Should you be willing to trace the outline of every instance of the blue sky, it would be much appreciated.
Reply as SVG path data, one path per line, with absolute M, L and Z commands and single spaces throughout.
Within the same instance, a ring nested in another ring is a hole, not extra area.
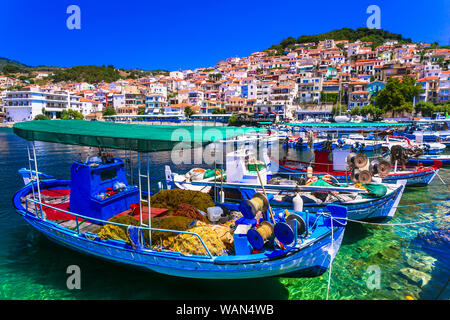
M 341 0 L 301 1 L 231 0 L 187 1 L 171 0 L 126 1 L 82 0 L 35 1 L 25 0 L 0 0 L 0 56 L 14 59 L 29 65 L 71 66 L 88 64 L 105 65 L 112 64 L 117 67 L 132 68 L 177 70 L 213 66 L 217 61 L 233 56 L 246 56 L 256 51 L 263 50 L 289 36 L 297 37 L 304 34 L 316 34 L 344 27 L 357 28 L 366 26 L 366 21 L 369 16 L 366 12 L 368 6 L 374 4 L 381 8 L 381 28 L 402 35 L 415 41 L 437 42 L 446 46 L 450 41 L 450 1 L 446 0 L 350 1 Z M 81 8 L 81 30 L 70 30 L 66 27 L 67 7 L 74 4 Z

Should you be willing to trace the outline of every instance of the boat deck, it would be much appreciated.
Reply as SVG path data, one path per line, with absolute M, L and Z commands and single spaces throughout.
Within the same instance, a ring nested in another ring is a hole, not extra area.
M 75 216 L 62 211 L 69 211 L 70 199 L 70 189 L 47 189 L 41 191 L 41 202 L 57 209 L 42 206 L 42 209 L 45 214 L 45 218 L 52 221 L 62 227 L 72 230 L 77 230 L 77 222 Z M 103 225 L 88 221 L 78 217 L 78 229 L 80 233 L 88 232 L 95 233 Z M 138 219 L 140 218 L 139 213 L 139 206 L 135 208 L 131 208 L 116 215 L 116 217 L 121 216 L 132 216 Z M 167 214 L 168 209 L 158 208 L 151 208 L 151 217 L 161 217 Z M 33 199 L 33 194 L 31 193 L 21 198 L 21 202 L 24 208 L 26 205 L 27 199 Z M 148 219 L 148 207 L 142 207 L 142 220 Z M 39 206 L 35 207 L 28 201 L 28 211 L 35 214 Z

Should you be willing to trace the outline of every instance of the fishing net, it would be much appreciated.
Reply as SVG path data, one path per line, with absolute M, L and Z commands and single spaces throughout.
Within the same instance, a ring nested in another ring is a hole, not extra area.
M 175 234 L 177 235 L 170 236 L 163 240 L 159 244 L 153 245 L 152 243 L 152 247 L 160 247 L 189 255 L 206 255 L 207 253 L 201 242 L 197 236 L 189 234 Z M 224 244 L 215 231 L 210 226 L 198 221 L 193 224 L 194 225 L 186 230 L 186 231 L 198 234 L 203 240 L 206 246 L 212 255 L 215 256 L 223 255 L 226 248 Z
M 213 207 L 214 204 L 211 198 L 208 194 L 198 191 L 187 190 L 177 189 L 171 190 L 162 190 L 157 193 L 151 197 L 150 201 L 152 207 L 161 208 L 165 208 L 169 209 L 169 214 L 173 214 L 177 209 L 180 204 L 188 204 L 194 207 L 199 210 L 206 212 L 208 207 Z
M 230 223 L 222 226 L 209 224 L 183 216 L 169 216 L 162 218 L 152 218 L 151 223 L 152 228 L 191 232 L 196 233 L 201 237 L 211 254 L 215 256 L 223 255 L 227 247 L 230 251 L 233 246 L 233 239 L 230 227 Z M 160 231 L 151 231 L 153 249 L 161 249 L 174 251 L 189 255 L 206 255 L 207 253 L 204 247 L 198 237 L 194 235 Z M 127 227 L 108 224 L 98 229 L 96 233 L 102 240 L 113 239 L 122 240 L 131 244 L 128 234 Z M 108 221 L 129 225 L 139 226 L 139 220 L 132 217 L 127 216 L 113 217 Z M 143 229 L 142 233 L 147 247 L 149 242 L 149 232 Z M 148 226 L 148 218 L 142 223 Z
M 176 211 L 172 214 L 175 216 L 181 216 L 205 222 L 208 222 L 207 218 L 199 212 L 196 208 L 189 204 L 179 204 L 176 209 Z
M 100 238 L 104 240 L 111 239 L 116 239 L 123 240 L 128 242 L 128 234 L 127 227 L 109 224 L 107 224 L 100 228 L 95 231 Z M 117 217 L 114 217 L 109 220 L 111 222 L 120 223 L 120 224 L 137 226 L 141 223 L 137 219 L 129 216 L 121 216 Z

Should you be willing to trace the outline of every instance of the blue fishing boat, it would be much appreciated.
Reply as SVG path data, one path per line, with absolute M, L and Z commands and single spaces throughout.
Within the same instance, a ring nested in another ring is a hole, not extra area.
M 154 215 L 150 197 L 149 152 L 171 149 L 180 143 L 185 146 L 211 143 L 216 139 L 228 139 L 236 134 L 233 128 L 214 128 L 215 138 L 209 134 L 196 132 L 199 128 L 174 126 L 153 126 L 99 122 L 71 121 L 32 121 L 15 124 L 13 132 L 29 141 L 42 141 L 100 148 L 98 156 L 72 163 L 70 180 L 49 179 L 41 181 L 38 174 L 36 179 L 18 191 L 13 198 L 13 204 L 17 212 L 28 224 L 54 242 L 80 252 L 110 261 L 174 276 L 210 279 L 236 279 L 281 276 L 293 277 L 316 276 L 322 274 L 328 269 L 339 249 L 346 225 L 347 211 L 345 207 L 337 205 L 329 205 L 324 212 L 315 213 L 291 210 L 287 211 L 283 208 L 271 208 L 266 197 L 261 195 L 240 203 L 236 208 L 241 211 L 242 217 L 235 221 L 236 229 L 233 234 L 234 248 L 221 254 L 212 254 L 214 246 L 195 232 L 159 228 L 152 226 Z M 197 238 L 201 249 L 200 253 L 188 254 L 156 244 L 155 236 L 156 232 L 185 237 L 190 241 Z M 104 148 L 127 150 L 138 154 L 138 186 L 128 183 L 126 173 L 126 162 L 105 151 Z M 118 226 L 127 234 L 127 240 L 100 237 L 96 230 L 106 226 Z M 137 224 L 124 224 L 110 219 L 124 215 L 136 217 Z M 181 141 L 173 137 L 173 133 L 180 128 L 189 139 Z M 35 166 L 29 170 L 37 172 L 37 160 L 34 156 L 30 161 Z M 145 219 L 145 207 L 147 207 L 147 223 Z M 141 159 L 146 160 L 146 165 L 141 165 Z M 256 203 L 261 206 L 254 210 Z M 30 144 L 34 152 L 34 143 Z
M 248 199 L 261 189 L 259 182 L 260 177 L 267 192 L 272 195 L 270 202 L 273 206 L 292 209 L 294 207 L 293 198 L 298 194 L 302 199 L 304 209 L 313 212 L 326 211 L 327 204 L 338 204 L 347 208 L 349 219 L 382 222 L 389 221 L 394 216 L 398 204 L 402 196 L 407 179 L 400 179 L 393 183 L 378 183 L 379 188 L 383 189 L 383 194 L 373 195 L 364 188 L 358 188 L 352 184 L 344 183 L 317 185 L 303 185 L 294 180 L 274 178 L 275 172 L 268 170 L 269 159 L 259 164 L 261 168 L 259 174 L 254 170 L 255 162 L 245 151 L 238 151 L 227 154 L 226 160 L 226 173 L 202 179 L 197 177 L 193 179 L 190 174 L 176 174 L 166 165 L 166 182 L 168 187 L 200 191 L 206 193 L 217 193 L 219 189 L 224 191 L 225 195 L 224 202 L 236 199 Z M 272 168 L 277 168 L 276 163 Z M 326 151 L 315 151 L 319 153 Z
M 442 166 L 450 166 L 450 155 L 446 154 L 448 155 L 423 155 L 417 158 L 411 158 L 408 160 L 408 164 L 421 165 L 431 165 L 436 161 L 440 161 L 442 164 Z
M 432 166 L 408 166 L 403 170 L 401 170 L 392 165 L 391 172 L 387 175 L 382 177 L 378 174 L 374 175 L 376 178 L 380 178 L 382 183 L 396 183 L 401 180 L 406 181 L 406 187 L 426 186 L 430 184 L 438 173 L 442 165 L 441 161 L 436 160 L 431 162 Z M 308 166 L 311 166 L 313 170 L 312 174 L 316 176 L 322 176 L 326 174 L 333 176 L 338 182 L 343 183 L 351 181 L 351 174 L 349 171 L 333 169 L 333 163 L 329 162 L 324 164 L 316 164 L 313 162 L 309 162 L 287 159 L 283 159 L 277 162 L 278 164 L 279 171 L 284 173 L 297 175 L 301 174 L 306 175 Z
M 25 185 L 26 185 L 32 181 L 34 181 L 36 180 L 36 176 L 39 175 L 40 180 L 51 179 L 54 177 L 41 172 L 37 172 L 33 170 L 29 171 L 31 170 L 24 168 L 22 168 L 18 170 L 18 173 L 21 175 Z

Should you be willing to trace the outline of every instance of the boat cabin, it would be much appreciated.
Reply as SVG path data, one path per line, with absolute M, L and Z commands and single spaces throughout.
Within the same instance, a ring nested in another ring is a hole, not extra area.
M 127 184 L 126 175 L 123 161 L 118 158 L 103 158 L 93 157 L 86 163 L 76 162 L 71 165 L 71 186 L 69 211 L 90 217 L 103 220 L 107 220 L 116 215 L 129 209 L 131 204 L 139 203 L 139 190 L 137 186 L 131 186 Z
M 268 171 L 266 163 L 262 161 L 255 160 L 252 153 L 247 149 L 240 149 L 240 150 L 233 152 L 228 153 L 226 156 L 226 178 L 228 183 L 237 183 L 237 182 L 253 184 L 260 184 L 257 173 L 256 168 L 257 165 L 263 183 L 266 184 L 271 177 L 271 172 Z M 270 160 L 263 159 L 266 161 L 270 162 Z

